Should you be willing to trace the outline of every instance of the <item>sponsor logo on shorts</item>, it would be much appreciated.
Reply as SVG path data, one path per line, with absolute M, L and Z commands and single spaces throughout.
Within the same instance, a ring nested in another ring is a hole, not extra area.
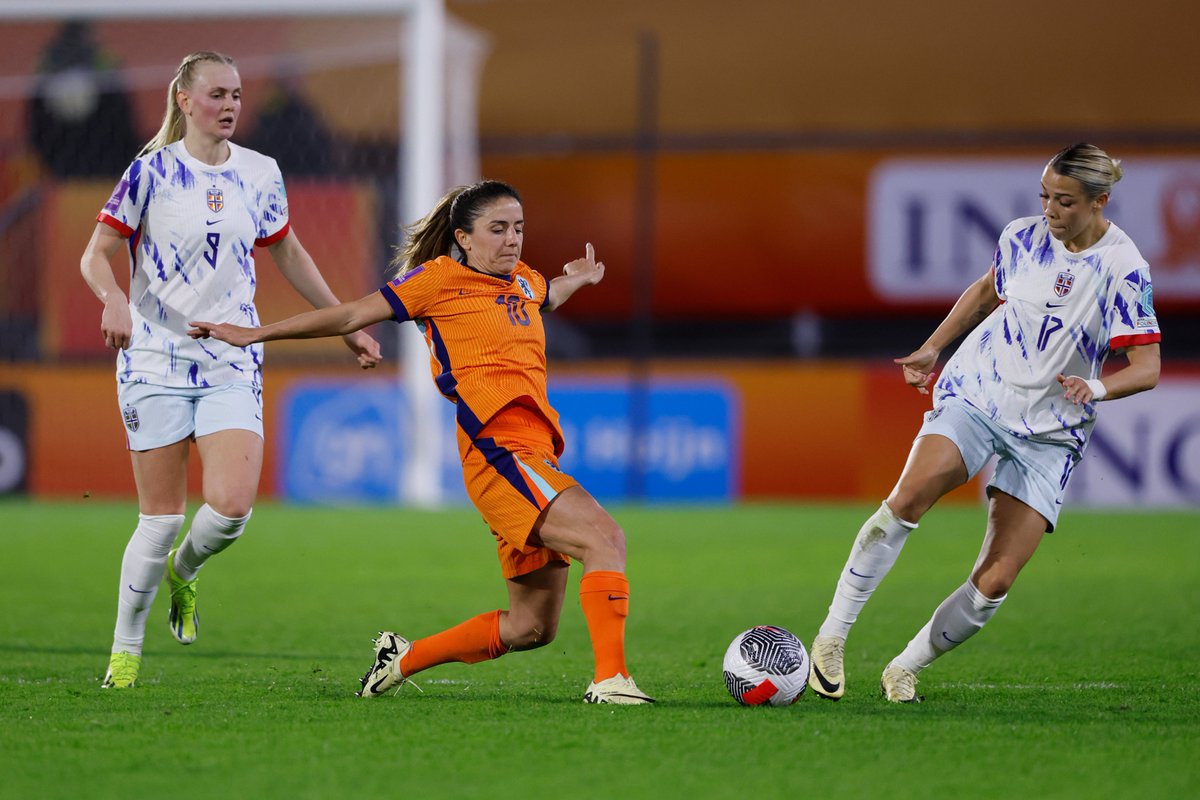
M 140 427 L 140 422 L 137 410 L 134 406 L 127 406 L 122 409 L 122 415 L 125 427 L 132 432 L 137 432 Z
M 561 470 L 558 466 L 548 459 L 544 459 L 543 462 L 547 467 L 556 472 L 561 474 Z

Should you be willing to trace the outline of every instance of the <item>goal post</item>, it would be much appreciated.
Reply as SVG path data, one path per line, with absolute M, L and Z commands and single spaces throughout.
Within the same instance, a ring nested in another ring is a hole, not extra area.
M 400 112 L 395 232 L 424 215 L 450 186 L 479 179 L 477 120 L 478 80 L 488 46 L 484 35 L 447 16 L 444 0 L 340 0 L 326 5 L 305 0 L 131 0 L 111 4 L 85 0 L 8 0 L 0 4 L 0 20 L 7 23 L 82 20 L 206 25 L 212 34 L 215 22 L 233 21 L 221 34 L 179 38 L 170 43 L 150 42 L 148 48 L 159 54 L 159 62 L 176 49 L 173 67 L 185 53 L 201 49 L 223 50 L 222 37 L 235 38 L 238 20 L 308 20 L 307 42 L 320 41 L 312 29 L 347 20 L 387 17 L 398 19 L 399 40 L 391 42 L 400 73 L 398 77 Z M 400 374 L 407 402 L 404 409 L 412 436 L 396 445 L 405 453 L 398 491 L 403 502 L 424 507 L 440 506 L 445 496 L 441 465 L 448 457 L 448 414 L 429 377 L 429 354 L 421 335 L 412 324 L 399 327 Z M 169 77 L 157 62 L 152 75 L 144 68 L 132 77 L 146 88 L 153 84 L 163 96 Z M 251 42 L 234 51 L 245 80 L 259 66 Z M 351 41 L 339 46 L 351 64 L 371 58 Z M 299 54 L 311 59 L 319 45 Z M 447 120 L 454 134 L 447 136 Z

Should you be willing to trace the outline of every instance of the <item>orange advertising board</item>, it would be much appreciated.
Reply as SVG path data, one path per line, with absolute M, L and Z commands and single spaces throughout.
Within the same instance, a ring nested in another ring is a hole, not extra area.
M 779 362 L 694 362 L 655 365 L 652 377 L 717 379 L 727 382 L 740 400 L 740 498 L 749 499 L 831 500 L 877 501 L 885 497 L 899 474 L 928 400 L 902 384 L 891 365 L 783 361 Z M 42 497 L 134 496 L 134 486 L 117 403 L 113 370 L 105 367 L 6 367 L 0 368 L 0 389 L 23 394 L 29 411 L 29 493 Z M 276 463 L 281 451 L 281 402 L 290 386 L 317 377 L 340 381 L 379 380 L 380 374 L 367 377 L 349 364 L 319 369 L 267 368 L 264 393 L 266 445 L 261 497 L 276 496 Z M 551 368 L 556 379 L 611 377 L 626 370 L 625 364 L 587 368 Z M 977 485 L 959 490 L 958 497 L 969 502 L 980 497 Z M 199 496 L 199 469 L 192 469 L 190 488 L 193 499 Z

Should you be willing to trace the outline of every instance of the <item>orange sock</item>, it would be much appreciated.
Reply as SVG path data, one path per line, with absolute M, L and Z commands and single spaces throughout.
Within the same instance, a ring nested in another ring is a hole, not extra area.
M 583 612 L 590 632 L 595 658 L 595 681 L 607 679 L 617 674 L 628 675 L 625 658 L 624 642 L 625 622 L 628 615 L 629 584 L 623 573 L 611 571 L 593 571 L 583 575 L 580 585 L 580 599 Z
M 499 635 L 500 609 L 479 615 L 442 632 L 413 641 L 411 648 L 401 661 L 400 666 L 402 674 L 407 677 L 437 665 L 450 662 L 476 663 L 496 658 L 508 652 Z

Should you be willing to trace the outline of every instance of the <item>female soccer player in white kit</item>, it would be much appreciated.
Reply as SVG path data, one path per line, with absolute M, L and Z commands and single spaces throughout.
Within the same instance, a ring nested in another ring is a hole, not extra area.
M 1096 403 L 1152 389 L 1158 381 L 1160 332 L 1154 310 L 1148 265 L 1127 235 L 1103 215 L 1113 184 L 1121 178 L 1120 165 L 1095 145 L 1077 144 L 1054 155 L 1041 176 L 1043 216 L 1015 219 L 1002 232 L 992 267 L 963 293 L 949 314 L 921 348 L 897 361 L 908 384 L 927 394 L 940 350 L 973 327 L 934 385 L 934 409 L 927 413 L 899 480 L 882 506 L 861 528 L 840 577 L 829 612 L 813 643 L 809 685 L 821 696 L 837 700 L 845 692 L 844 643 L 865 602 L 895 562 L 908 534 L 940 497 L 971 479 L 995 453 L 999 460 L 988 486 L 988 522 L 981 552 L 968 580 L 943 601 L 928 622 L 883 671 L 880 688 L 890 702 L 918 702 L 917 673 L 980 630 L 995 612 L 1046 532 L 1053 531 L 1072 470 L 1082 456 L 1097 415 Z M 1101 379 L 1104 361 L 1111 351 L 1124 352 L 1129 365 Z
M 228 547 L 243 532 L 256 496 L 262 461 L 262 346 L 236 348 L 217 341 L 197 342 L 187 335 L 187 320 L 204 316 L 256 326 L 254 247 L 268 247 L 283 276 L 316 308 L 339 302 L 290 227 L 284 182 L 274 159 L 230 143 L 241 110 L 241 85 L 236 66 L 230 57 L 207 51 L 186 56 L 170 84 L 163 126 L 126 171 L 103 210 L 81 262 L 82 275 L 104 306 L 101 329 L 106 345 L 117 350 L 118 396 L 139 497 L 139 519 L 122 560 L 116 627 L 105 687 L 133 687 L 140 668 L 146 617 L 165 572 L 171 592 L 170 628 L 177 641 L 189 645 L 197 636 L 196 575 L 205 560 Z M 203 501 L 178 549 L 170 550 L 184 522 L 189 442 L 194 439 L 203 465 Z M 373 367 L 380 359 L 379 343 L 361 331 L 344 337 L 362 367 Z M 128 300 L 115 280 L 112 260 L 122 245 L 128 246 L 132 268 Z

